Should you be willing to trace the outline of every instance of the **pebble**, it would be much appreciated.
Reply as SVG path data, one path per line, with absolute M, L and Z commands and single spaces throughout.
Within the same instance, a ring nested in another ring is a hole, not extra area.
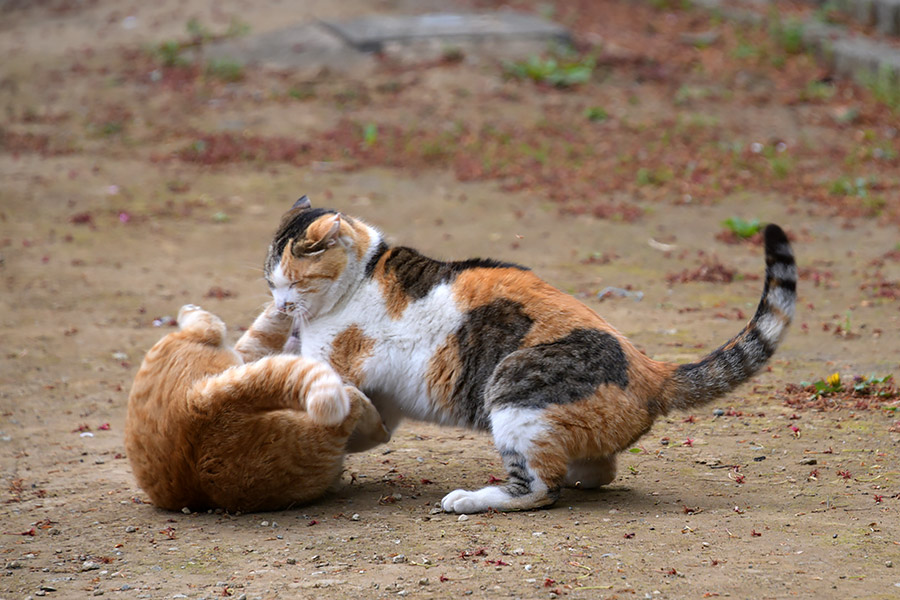
M 14 560 L 6 563 L 5 568 L 8 569 L 18 569 L 22 568 L 22 563 L 18 561 Z
M 91 561 L 84 561 L 81 567 L 82 572 L 101 569 L 101 565 L 95 562 Z
M 128 533 L 133 533 L 137 531 L 137 528 L 134 526 L 130 525 L 125 528 L 125 532 Z
M 805 458 L 801 460 L 800 460 L 799 464 L 802 465 L 816 465 L 817 463 L 817 459 L 813 458 Z
M 419 585 L 421 586 L 425 586 L 429 585 L 430 582 L 428 578 L 421 578 L 418 582 Z
M 187 515 L 191 514 L 191 512 L 190 508 L 187 507 L 183 507 L 181 510 L 182 513 Z
M 465 514 L 458 516 L 458 521 L 461 522 L 467 521 L 469 520 L 469 516 Z
M 885 567 L 890 568 L 894 567 L 893 566 L 893 562 L 891 560 L 887 560 L 886 562 L 885 560 Z
M 355 513 L 351 516 L 350 520 L 353 521 L 359 521 L 360 519 L 360 515 L 357 513 Z
M 48 592 L 54 592 L 58 590 L 54 587 L 49 585 L 44 584 L 39 587 L 40 592 L 41 591 Z
M 286 563 L 290 565 L 295 565 L 297 561 L 296 562 L 296 558 L 290 557 L 286 559 Z
M 718 408 L 713 410 L 713 415 L 717 417 L 723 416 L 725 413 L 724 409 Z
M 264 520 L 260 522 L 260 526 L 264 527 L 268 527 L 269 526 L 269 522 L 265 520 Z
M 406 562 L 407 558 L 402 554 L 398 554 L 392 558 L 392 563 L 393 563 L 397 564 Z

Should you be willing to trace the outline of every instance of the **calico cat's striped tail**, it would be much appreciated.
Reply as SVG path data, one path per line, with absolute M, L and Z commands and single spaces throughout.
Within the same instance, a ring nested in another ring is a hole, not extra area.
M 782 339 L 793 317 L 796 297 L 797 268 L 787 236 L 779 226 L 770 223 L 764 231 L 766 264 L 765 283 L 760 302 L 754 316 L 739 334 L 698 362 L 677 366 L 663 385 L 663 396 L 665 409 L 685 409 L 711 401 L 730 391 L 760 370 L 772 355 Z

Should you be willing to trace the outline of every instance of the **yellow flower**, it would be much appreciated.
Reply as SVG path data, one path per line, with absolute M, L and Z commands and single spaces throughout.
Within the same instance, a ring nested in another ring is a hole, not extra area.
M 831 388 L 835 389 L 840 388 L 841 384 L 841 380 L 839 372 L 836 372 L 827 377 L 826 382 Z

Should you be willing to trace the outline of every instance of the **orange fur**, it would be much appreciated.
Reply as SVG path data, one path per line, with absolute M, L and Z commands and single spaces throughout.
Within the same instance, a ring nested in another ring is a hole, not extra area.
M 339 477 L 346 450 L 361 450 L 386 441 L 389 437 L 374 406 L 356 388 L 344 387 L 334 372 L 322 363 L 286 355 L 267 356 L 245 365 L 239 353 L 224 344 L 225 325 L 217 317 L 190 305 L 179 314 L 181 329 L 164 337 L 147 353 L 130 392 L 125 434 L 126 449 L 137 481 L 158 507 L 175 510 L 186 506 L 193 509 L 216 508 L 245 511 L 278 509 L 312 501 L 327 491 Z M 250 356 L 278 351 L 286 336 L 283 320 L 270 307 L 236 345 Z M 332 380 L 331 394 L 349 397 L 350 411 L 340 423 L 326 427 L 318 423 L 304 410 L 311 394 L 324 392 L 323 378 Z
M 358 326 L 353 325 L 337 335 L 332 344 L 332 350 L 328 361 L 334 369 L 347 381 L 356 386 L 360 386 L 364 375 L 363 370 L 363 364 L 365 360 L 372 356 L 375 344 L 375 340 L 364 335 Z

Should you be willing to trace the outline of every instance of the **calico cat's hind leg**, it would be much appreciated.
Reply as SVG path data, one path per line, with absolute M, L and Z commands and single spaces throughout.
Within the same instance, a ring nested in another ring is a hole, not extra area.
M 491 426 L 496 447 L 500 453 L 508 475 L 508 482 L 501 486 L 492 486 L 473 491 L 455 490 L 443 498 L 442 507 L 446 512 L 465 513 L 481 512 L 491 509 L 502 511 L 527 510 L 551 505 L 557 500 L 566 472 L 567 462 L 564 456 L 536 440 L 544 439 L 548 429 L 541 409 L 507 406 L 491 412 Z
M 593 459 L 580 459 L 569 461 L 568 470 L 564 482 L 564 486 L 580 489 L 595 489 L 610 483 L 616 478 L 616 454 Z

